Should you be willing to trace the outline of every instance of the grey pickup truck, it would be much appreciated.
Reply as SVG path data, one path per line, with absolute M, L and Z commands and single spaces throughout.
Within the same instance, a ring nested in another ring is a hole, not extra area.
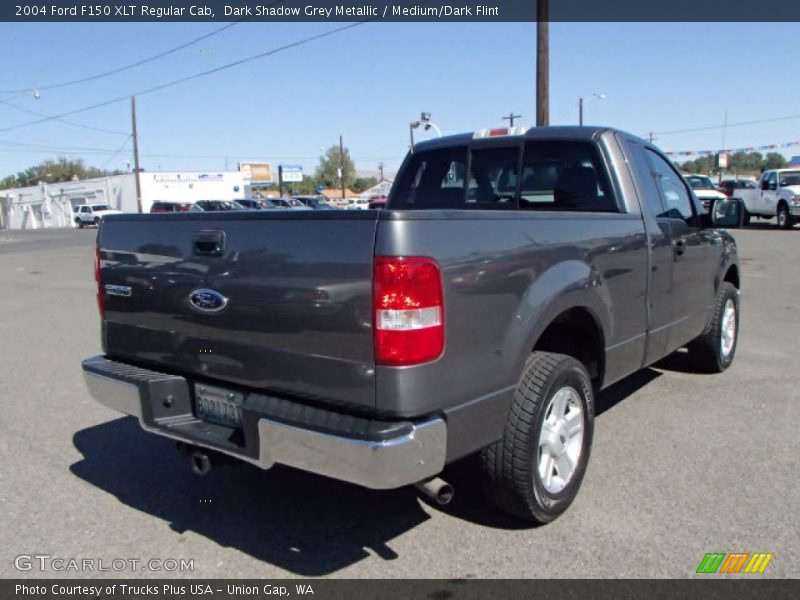
M 217 459 L 234 457 L 266 469 L 277 463 L 380 490 L 413 484 L 444 503 L 453 489 L 439 477 L 446 464 L 471 455 L 488 497 L 498 508 L 530 522 L 547 523 L 563 512 L 576 496 L 590 457 L 596 392 L 685 346 L 699 371 L 722 372 L 732 363 L 737 344 L 740 276 L 735 240 L 719 226 L 735 226 L 742 218 L 738 200 L 716 202 L 713 215 L 706 212 L 675 167 L 654 145 L 612 128 L 487 129 L 420 143 L 406 156 L 384 210 L 141 214 L 108 215 L 98 231 L 96 258 L 97 299 L 102 320 L 102 355 L 82 362 L 88 389 L 97 402 L 137 418 L 145 431 L 178 441 L 190 453 L 193 470 L 204 474 Z

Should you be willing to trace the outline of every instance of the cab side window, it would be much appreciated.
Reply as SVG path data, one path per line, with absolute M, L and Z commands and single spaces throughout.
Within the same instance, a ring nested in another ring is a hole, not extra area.
M 695 218 L 690 195 L 684 180 L 670 164 L 660 155 L 648 148 L 646 152 L 653 171 L 653 174 L 664 204 L 664 211 L 656 216 L 666 218 L 682 219 L 690 226 L 696 226 Z
M 773 191 L 777 189 L 778 181 L 778 175 L 776 171 L 772 171 L 767 174 L 767 181 L 769 190 Z

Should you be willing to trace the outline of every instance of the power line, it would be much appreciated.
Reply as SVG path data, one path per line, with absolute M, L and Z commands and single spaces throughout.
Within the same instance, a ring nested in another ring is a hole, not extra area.
M 177 46 L 161 52 L 152 56 L 106 71 L 92 75 L 64 82 L 55 83 L 28 88 L 13 90 L 0 90 L 0 94 L 21 94 L 33 92 L 36 90 L 49 90 L 71 86 L 92 81 L 103 78 L 161 59 L 218 34 L 240 23 L 241 21 L 229 23 L 208 33 Z
M 107 159 L 100 168 L 102 170 L 112 162 L 127 145 L 131 139 L 133 135 L 129 135 L 125 140 L 121 146 L 116 150 L 116 152 Z
M 354 28 L 374 20 L 373 18 L 340 27 L 271 49 L 267 51 L 241 59 L 204 71 L 129 94 L 52 116 L 41 119 L 3 128 L 0 128 L 0 132 L 5 132 L 29 126 L 43 123 L 103 107 L 123 101 L 129 101 L 130 96 L 141 96 L 196 79 L 203 77 L 256 60 L 277 54 L 284 51 Z
M 706 131 L 714 130 L 733 127 L 776 122 L 789 120 L 800 119 L 800 114 L 796 115 L 791 115 L 787 116 L 733 123 L 729 123 L 722 125 L 709 126 L 677 130 L 655 132 L 651 135 L 665 135 Z
M 117 131 L 96 127 L 59 118 L 55 118 L 56 121 L 73 126 L 88 130 L 91 130 L 116 135 L 123 135 L 127 136 L 128 132 Z M 11 107 L 22 112 L 48 118 L 51 116 L 44 113 L 23 107 L 17 105 L 6 100 L 0 100 L 0 103 Z
M 93 155 L 106 155 L 119 151 L 115 148 L 78 146 L 49 146 L 45 144 L 39 144 L 0 140 L 0 144 L 9 148 L 0 148 L 0 151 L 20 151 L 24 152 L 78 155 L 82 154 Z M 148 153 L 142 153 L 141 156 L 147 158 L 192 159 L 199 159 L 218 160 L 223 159 L 227 156 L 252 156 L 256 154 L 276 154 L 262 151 L 256 152 L 228 152 L 224 155 L 194 154 Z M 375 161 L 389 162 L 402 160 L 403 156 L 372 156 L 352 155 L 352 159 L 360 162 Z M 312 160 L 319 159 L 318 155 L 299 155 L 287 156 L 281 155 L 279 160 Z M 123 143 L 123 147 L 130 140 L 126 139 Z M 280 162 L 276 160 L 272 162 Z

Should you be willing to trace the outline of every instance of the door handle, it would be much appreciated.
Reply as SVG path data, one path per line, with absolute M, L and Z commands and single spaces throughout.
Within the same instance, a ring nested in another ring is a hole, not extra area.
M 684 254 L 686 248 L 686 244 L 685 240 L 681 239 L 677 239 L 672 242 L 673 246 L 675 250 L 675 254 L 679 256 Z
M 224 253 L 225 245 L 225 235 L 224 231 L 214 230 L 202 230 L 195 232 L 193 240 L 193 250 L 195 255 L 202 256 L 220 256 Z

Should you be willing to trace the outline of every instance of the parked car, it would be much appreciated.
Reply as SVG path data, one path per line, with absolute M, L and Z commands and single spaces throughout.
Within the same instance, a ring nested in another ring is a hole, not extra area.
M 368 204 L 368 209 L 381 209 L 385 207 L 387 200 L 387 196 L 380 196 L 378 197 L 374 197 L 369 199 Z
M 106 216 L 114 214 L 121 214 L 122 211 L 112 209 L 106 204 L 86 204 L 75 207 L 75 213 L 74 221 L 79 228 L 82 228 L 86 225 L 90 225 L 99 226 L 102 219 Z
M 700 200 L 707 211 L 712 211 L 714 203 L 719 200 L 723 200 L 727 197 L 717 189 L 710 177 L 703 175 L 688 174 L 684 176 L 688 183 L 693 189 L 695 194 Z
M 733 363 L 738 339 L 740 270 L 735 240 L 722 226 L 735 226 L 741 217 L 738 200 L 719 200 L 713 214 L 704 211 L 692 189 L 659 148 L 626 133 L 603 128 L 494 129 L 419 142 L 404 161 L 384 211 L 312 212 L 297 220 L 275 210 L 251 219 L 175 218 L 110 216 L 99 231 L 96 254 L 97 296 L 102 323 L 103 355 L 82 362 L 89 391 L 101 404 L 137 417 L 145 431 L 176 440 L 189 450 L 193 471 L 205 474 L 223 454 L 266 468 L 279 463 L 372 488 L 395 488 L 410 484 L 443 503 L 452 496 L 452 488 L 438 477 L 446 464 L 477 452 L 476 470 L 492 503 L 527 522 L 547 523 L 565 511 L 577 494 L 591 453 L 597 392 L 680 348 L 688 348 L 687 360 L 699 370 L 721 373 Z M 650 458 L 623 437 L 611 442 L 625 445 L 630 460 L 614 471 L 621 487 Z M 640 424 L 659 436 L 656 419 Z M 124 440 L 136 454 L 139 437 Z M 136 263 L 122 259 L 135 252 Z
M 745 208 L 743 220 L 744 224 L 748 224 L 753 216 L 762 219 L 776 218 L 778 228 L 791 229 L 793 225 L 800 221 L 800 168 L 786 168 L 769 170 L 764 172 L 755 188 L 750 187 L 736 190 L 734 196 L 741 199 Z
M 323 196 L 295 196 L 294 199 L 299 201 L 306 206 L 314 210 L 335 210 L 335 208 L 329 204 L 327 202 Z
M 288 209 L 293 210 L 312 210 L 300 201 L 295 198 L 271 198 L 270 201 L 278 208 Z
M 746 177 L 740 178 L 726 178 L 721 181 L 718 189 L 724 194 L 730 198 L 739 194 L 739 190 L 746 190 L 750 189 L 754 190 L 758 188 L 757 182 L 754 178 Z
M 210 212 L 219 211 L 244 210 L 244 207 L 235 201 L 229 200 L 198 200 L 195 204 L 204 211 L 212 211 Z
M 345 208 L 349 210 L 368 210 L 368 201 L 365 199 L 351 199 L 347 204 Z
M 179 212 L 202 211 L 202 209 L 194 203 L 190 202 L 159 201 L 155 201 L 150 208 L 150 213 L 166 213 Z
M 237 204 L 248 210 L 259 210 L 272 209 L 276 207 L 268 200 L 264 198 L 246 198 L 236 200 Z

